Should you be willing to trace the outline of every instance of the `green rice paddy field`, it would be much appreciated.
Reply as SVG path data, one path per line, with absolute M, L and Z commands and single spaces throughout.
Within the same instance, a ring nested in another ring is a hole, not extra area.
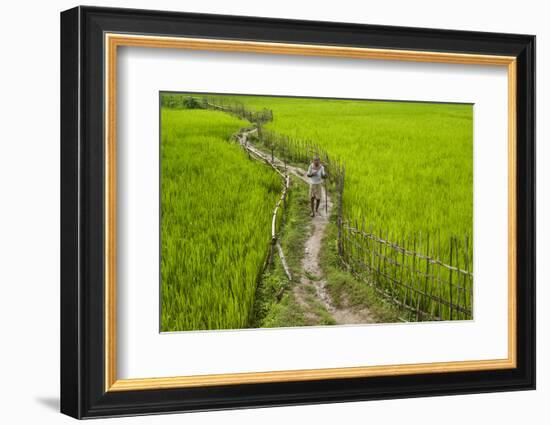
M 271 213 L 281 191 L 281 179 L 262 164 L 249 160 L 243 150 L 237 144 L 227 142 L 246 123 L 221 112 L 198 110 L 176 110 L 161 108 L 161 331 L 240 328 L 246 327 L 250 318 L 258 278 L 267 254 L 271 233 Z
M 268 250 L 271 213 L 281 191 L 280 178 L 261 164 L 249 160 L 241 147 L 228 141 L 233 133 L 250 124 L 226 113 L 199 109 L 163 109 L 161 117 L 161 170 L 162 176 L 161 223 L 162 331 L 247 327 L 253 306 L 256 283 Z M 472 239 L 473 217 L 473 107 L 468 105 L 242 96 L 208 97 L 226 103 L 237 101 L 252 109 L 272 109 L 274 118 L 265 128 L 298 139 L 311 141 L 346 163 L 346 178 L 344 196 L 344 214 L 353 224 L 356 220 L 390 235 L 391 240 L 402 240 L 407 234 L 438 233 L 443 253 L 452 236 Z
M 408 234 L 440 233 L 442 251 L 446 252 L 451 235 L 463 241 L 466 234 L 472 241 L 473 216 L 473 105 L 424 103 L 243 96 L 225 96 L 216 98 L 227 103 L 237 101 L 252 109 L 270 108 L 273 112 L 274 120 L 266 125 L 268 129 L 301 140 L 309 140 L 325 149 L 330 155 L 339 157 L 346 164 L 346 179 L 344 195 L 344 209 L 346 217 L 352 222 L 365 222 L 366 226 L 393 235 L 393 240 L 400 240 Z

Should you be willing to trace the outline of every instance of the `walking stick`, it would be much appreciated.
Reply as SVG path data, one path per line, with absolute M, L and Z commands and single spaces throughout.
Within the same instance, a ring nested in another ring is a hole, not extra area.
M 325 194 L 325 214 L 328 215 L 328 195 L 327 197 L 328 192 L 327 188 L 326 177 L 325 178 L 324 184 Z

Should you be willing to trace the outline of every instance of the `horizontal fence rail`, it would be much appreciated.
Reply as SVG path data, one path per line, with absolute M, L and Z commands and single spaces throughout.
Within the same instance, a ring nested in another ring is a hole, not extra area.
M 372 232 L 342 223 L 342 260 L 355 275 L 368 283 L 377 287 L 382 295 L 409 312 L 409 319 L 422 320 L 472 320 L 473 275 L 470 271 L 472 260 L 469 255 L 469 238 L 465 236 L 464 243 L 461 247 L 457 238 L 452 238 L 446 250 L 447 264 L 439 259 L 444 255 L 439 238 L 435 239 L 429 234 L 420 234 L 402 238 L 399 243 L 391 242 L 389 237 L 380 237 Z M 417 252 L 417 247 L 423 245 L 428 252 L 435 252 L 439 258 Z

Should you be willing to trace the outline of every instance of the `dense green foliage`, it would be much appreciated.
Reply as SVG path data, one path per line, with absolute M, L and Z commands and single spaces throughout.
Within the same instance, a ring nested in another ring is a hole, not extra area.
M 173 331 L 240 328 L 247 327 L 251 318 L 257 281 L 268 252 L 271 227 L 271 213 L 281 191 L 281 178 L 269 168 L 249 159 L 239 145 L 229 142 L 230 137 L 247 123 L 221 112 L 192 109 L 161 109 L 161 327 L 162 331 Z
M 198 109 L 202 103 L 184 95 L 170 95 L 161 103 L 174 109 L 162 108 L 162 230 L 162 331 L 306 325 L 310 323 L 293 298 L 282 271 L 275 263 L 258 288 L 256 284 L 266 256 L 269 242 L 271 212 L 281 190 L 280 178 L 268 168 L 249 159 L 239 146 L 228 142 L 230 135 L 251 123 L 222 112 Z M 273 110 L 273 122 L 264 122 L 265 129 L 301 142 L 318 146 L 345 164 L 344 217 L 352 226 L 361 227 L 395 243 L 471 271 L 473 245 L 460 242 L 473 239 L 473 110 L 472 105 L 241 96 L 208 96 L 214 104 L 229 105 L 236 102 L 252 111 Z M 292 188 L 290 206 L 281 240 L 294 275 L 300 275 L 302 246 L 308 227 L 306 186 Z M 335 241 L 326 240 L 323 254 L 328 288 L 335 303 L 379 305 L 372 291 L 339 269 L 339 261 L 329 261 L 327 251 L 335 255 Z M 446 286 L 440 287 L 414 276 L 407 284 L 417 283 L 425 290 L 444 299 L 468 298 L 465 292 L 452 294 Z M 377 315 L 384 321 L 393 321 L 394 313 L 382 303 Z M 445 318 L 450 316 L 446 310 L 428 305 L 424 308 Z M 332 222 L 327 238 L 336 239 L 335 226 Z M 411 303 L 422 308 L 423 300 L 415 301 L 409 296 Z M 362 257 L 348 246 L 348 255 Z M 449 245 L 453 237 L 456 241 L 452 252 Z M 393 291 L 394 284 L 385 285 Z

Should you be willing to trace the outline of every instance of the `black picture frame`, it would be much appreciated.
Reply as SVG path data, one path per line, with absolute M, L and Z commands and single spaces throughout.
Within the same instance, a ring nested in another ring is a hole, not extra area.
M 535 389 L 535 37 L 530 35 L 489 33 L 277 19 L 90 7 L 77 7 L 61 13 L 61 413 L 80 418 L 305 404 Z M 517 65 L 517 367 L 513 369 L 290 382 L 134 391 L 105 392 L 104 377 L 104 231 L 104 106 L 104 32 L 112 32 L 308 44 L 516 56 Z

